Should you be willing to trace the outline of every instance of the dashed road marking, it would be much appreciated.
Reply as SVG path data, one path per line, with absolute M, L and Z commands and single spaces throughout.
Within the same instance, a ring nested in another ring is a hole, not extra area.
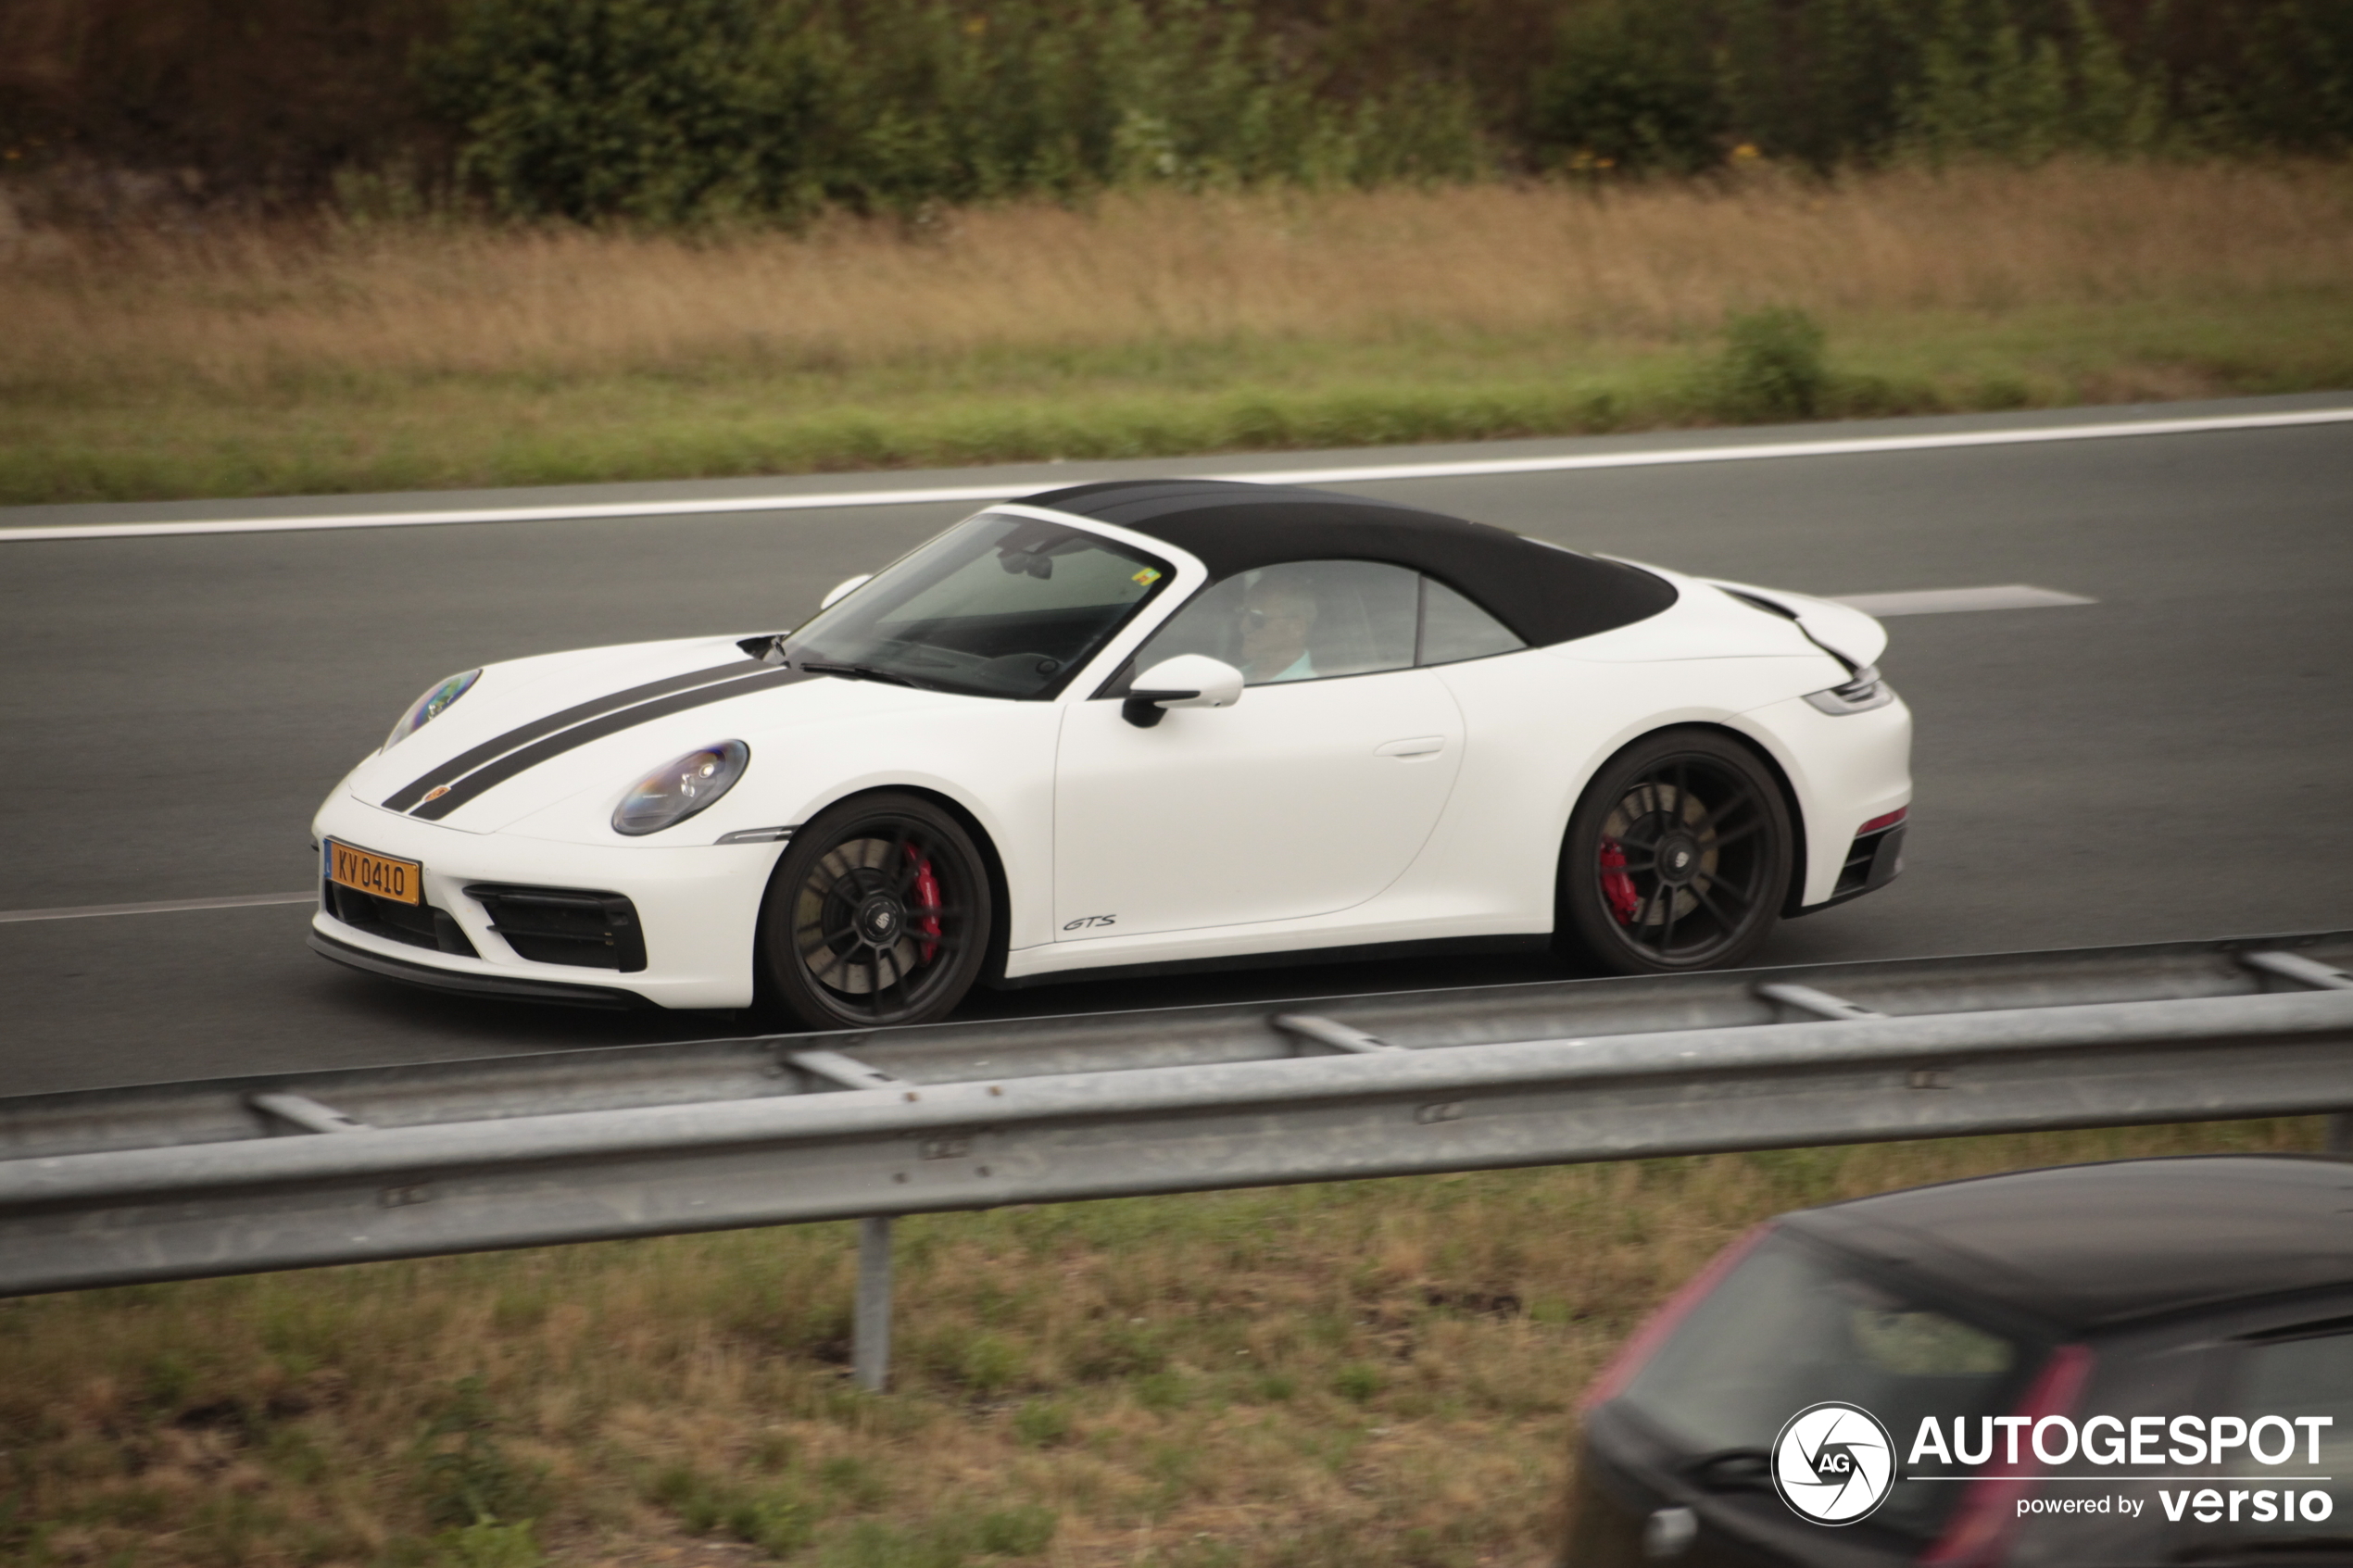
M 64 920 L 123 915 L 181 912 L 267 906 L 315 903 L 320 896 L 314 891 L 292 893 L 257 894 L 190 899 L 0 911 L 0 923 Z
M 1906 591 L 1836 596 L 1835 601 L 1876 617 L 1881 617 L 2076 606 L 2098 602 L 2086 596 L 2025 584 Z

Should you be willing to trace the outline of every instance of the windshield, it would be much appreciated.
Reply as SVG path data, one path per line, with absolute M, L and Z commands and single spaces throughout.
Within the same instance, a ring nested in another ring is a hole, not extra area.
M 1168 563 L 1091 533 L 1051 521 L 987 512 L 968 520 L 909 555 L 786 638 L 790 663 L 971 695 L 1020 698 L 1045 696 L 1106 641 L 1173 573 Z
M 1949 1430 L 1955 1417 L 1968 1417 L 1973 1434 L 1979 1417 L 2006 1411 L 2030 1355 L 2019 1342 L 1892 1292 L 1785 1238 L 1774 1238 L 1743 1262 L 1693 1310 L 1631 1382 L 1619 1402 L 1692 1458 L 1737 1453 L 1763 1455 L 1789 1418 L 1813 1404 L 1834 1400 L 1859 1405 L 1906 1444 L 1925 1416 Z M 1897 1481 L 1874 1522 L 1909 1534 L 1931 1535 L 1961 1490 L 1950 1484 Z

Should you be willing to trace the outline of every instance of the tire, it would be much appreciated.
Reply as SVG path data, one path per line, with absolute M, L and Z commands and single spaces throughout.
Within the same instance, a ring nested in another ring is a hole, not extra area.
M 1794 837 L 1780 787 L 1761 761 L 1741 743 L 1715 731 L 1689 729 L 1662 732 L 1631 745 L 1603 767 L 1572 816 L 1562 851 L 1556 929 L 1607 970 L 1629 974 L 1678 972 L 1738 965 L 1754 952 L 1776 924 L 1790 885 Z
M 963 997 L 983 968 L 994 918 L 989 881 L 980 854 L 962 824 L 939 807 L 912 794 L 877 793 L 840 803 L 799 830 L 776 866 L 763 901 L 759 944 L 767 994 L 800 1024 L 815 1031 L 921 1023 L 943 1019 Z

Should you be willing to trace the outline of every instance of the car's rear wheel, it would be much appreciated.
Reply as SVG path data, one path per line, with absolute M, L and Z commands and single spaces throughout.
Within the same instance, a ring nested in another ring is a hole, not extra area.
M 1776 923 L 1790 883 L 1793 834 L 1780 786 L 1752 752 L 1728 735 L 1702 730 L 1678 730 L 1638 741 L 1605 765 L 1574 812 L 1564 847 L 1560 877 L 1561 927 L 1592 959 L 1623 974 L 1671 972 L 1737 964 L 1755 951 Z
M 968 991 L 982 968 L 991 927 L 992 901 L 982 858 L 963 827 L 941 808 L 917 796 L 881 792 L 827 809 L 797 832 L 772 877 L 762 912 L 761 940 L 766 978 L 774 999 L 803 1025 L 818 1030 L 927 1022 L 946 1016 Z

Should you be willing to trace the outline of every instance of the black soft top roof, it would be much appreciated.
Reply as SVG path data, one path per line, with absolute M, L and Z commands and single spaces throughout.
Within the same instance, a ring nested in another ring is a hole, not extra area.
M 1650 572 L 1525 538 L 1502 529 L 1391 503 L 1305 488 L 1210 480 L 1101 482 L 1026 496 L 1023 503 L 1097 520 L 1150 535 L 1198 557 L 1215 579 L 1284 561 L 1335 558 L 1385 561 L 1427 572 L 1483 606 L 1526 643 L 1542 647 L 1644 620 L 1675 603 L 1676 589 Z
M 1859 1199 L 1790 1215 L 1783 1223 L 1935 1284 L 1943 1284 L 2073 1331 L 2197 1308 L 2330 1286 L 2353 1286 L 2353 1161 L 2296 1156 L 2210 1156 L 2120 1161 L 1994 1175 Z

